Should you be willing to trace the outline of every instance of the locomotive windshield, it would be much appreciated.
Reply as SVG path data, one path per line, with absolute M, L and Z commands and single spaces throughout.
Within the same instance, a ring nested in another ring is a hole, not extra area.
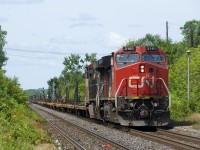
M 138 62 L 139 60 L 139 54 L 117 54 L 116 57 L 117 65 L 118 67 L 122 67 L 128 64 Z
M 164 56 L 159 54 L 143 54 L 142 56 L 142 60 L 148 62 L 160 62 L 164 61 Z

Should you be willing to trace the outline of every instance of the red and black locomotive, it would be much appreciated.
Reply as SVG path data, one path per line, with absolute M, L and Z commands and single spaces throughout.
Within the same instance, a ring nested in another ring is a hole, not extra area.
M 94 63 L 89 65 L 86 70 L 86 82 L 85 105 L 90 117 L 108 121 L 118 123 L 124 126 L 163 126 L 167 125 L 170 121 L 170 114 L 169 110 L 170 104 L 170 93 L 168 89 L 168 68 L 167 64 L 166 53 L 157 47 L 151 46 L 131 46 L 127 47 L 124 47 L 115 52 L 110 55 L 102 57 L 102 58 Z
M 110 55 L 102 57 L 101 59 L 86 67 L 86 72 L 85 95 L 84 104 L 77 101 L 74 103 L 47 101 L 38 101 L 39 104 L 52 108 L 60 109 L 66 111 L 75 113 L 79 115 L 83 115 L 102 120 L 117 123 L 126 126 L 166 126 L 170 121 L 170 114 L 169 110 L 170 104 L 170 93 L 168 89 L 168 68 L 167 64 L 166 53 L 157 47 L 149 46 L 130 46 L 128 47 L 124 47 L 115 52 Z M 78 99 L 78 88 L 76 86 L 75 99 Z

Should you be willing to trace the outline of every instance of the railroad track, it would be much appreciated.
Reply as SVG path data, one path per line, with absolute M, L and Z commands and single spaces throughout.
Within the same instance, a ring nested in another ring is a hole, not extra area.
M 194 137 L 190 136 L 177 133 L 171 132 L 167 130 L 160 129 L 158 128 L 156 133 L 160 134 L 161 135 L 166 135 L 172 138 L 174 138 L 184 141 L 190 142 L 191 143 L 200 144 L 200 138 L 196 137 Z
M 113 146 L 111 147 L 116 147 L 116 149 L 128 150 L 130 149 L 125 146 L 121 144 L 116 142 L 116 141 L 111 140 L 99 134 L 97 134 L 82 127 L 77 125 L 78 124 L 75 124 L 55 114 L 51 113 L 50 112 L 37 107 L 34 108 L 41 110 L 39 111 L 44 111 L 44 112 L 56 117 L 70 125 L 75 127 L 98 139 L 102 141 L 104 141 L 104 143 L 109 143 L 107 144 Z M 75 149 L 79 149 L 83 150 L 87 149 L 82 146 L 77 142 L 68 136 L 62 129 L 58 128 L 55 124 L 51 123 L 50 124 L 52 127 L 53 128 L 59 132 L 63 137 L 73 145 L 75 145 L 73 146 L 77 148 Z M 40 115 L 45 118 L 48 122 L 49 124 L 49 120 L 42 115 L 42 113 L 37 113 Z
M 77 142 L 70 137 L 64 132 L 52 123 L 49 122 L 49 125 L 54 129 L 63 137 L 72 145 L 73 145 L 75 149 L 80 150 L 87 150 Z M 47 118 L 46 121 L 48 121 Z
M 175 133 L 174 133 L 160 129 L 159 128 L 157 132 L 149 133 L 140 131 L 132 129 L 130 130 L 130 134 L 142 137 L 148 140 L 154 141 L 160 143 L 167 145 L 169 145 L 177 149 L 186 150 L 200 150 L 200 145 L 199 147 L 200 139 L 198 138 L 197 138 L 189 136 L 182 135 Z M 198 143 L 198 147 L 197 145 Z M 178 139 L 180 140 L 177 140 Z
M 49 121 L 46 117 L 42 115 L 42 113 L 37 111 L 37 113 L 45 119 L 51 127 L 55 130 L 66 140 L 72 145 L 74 146 L 74 149 L 81 150 L 86 150 L 86 149 L 73 139 L 60 129 L 55 125 Z M 42 111 L 45 111 L 39 108 L 36 108 Z

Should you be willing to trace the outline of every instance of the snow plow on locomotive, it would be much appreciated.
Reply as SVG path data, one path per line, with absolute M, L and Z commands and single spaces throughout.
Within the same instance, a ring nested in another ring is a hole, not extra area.
M 168 70 L 166 57 L 166 53 L 159 48 L 155 47 L 148 47 L 132 46 L 130 47 L 124 47 L 111 55 L 103 57 L 94 64 L 89 65 L 86 72 L 86 95 L 85 99 L 88 107 L 90 117 L 109 121 L 113 122 L 118 123 L 124 126 L 163 126 L 167 125 L 170 121 L 170 114 L 169 110 L 170 100 L 170 93 L 168 89 Z
M 170 122 L 170 93 L 168 89 L 168 68 L 167 64 L 166 53 L 157 47 L 147 46 L 131 46 L 127 47 L 124 47 L 115 52 L 110 55 L 103 57 L 94 63 L 86 67 L 85 92 L 84 104 L 77 103 L 64 103 L 41 101 L 36 102 L 47 107 L 62 109 L 66 111 L 73 112 L 93 118 L 115 123 L 125 126 L 167 126 Z M 78 92 L 76 89 L 75 95 L 78 97 Z

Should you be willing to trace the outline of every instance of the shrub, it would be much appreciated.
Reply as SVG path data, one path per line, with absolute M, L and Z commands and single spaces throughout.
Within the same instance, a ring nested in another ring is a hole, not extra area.
M 36 115 L 26 103 L 27 97 L 24 92 L 19 86 L 18 82 L 16 78 L 12 79 L 9 78 L 4 75 L 2 70 L 0 70 L 0 149 L 7 149 L 11 150 L 20 149 L 34 149 L 34 145 L 35 145 L 42 142 L 43 141 L 50 141 L 49 137 L 45 134 L 34 128 L 34 124 L 37 120 L 41 123 L 44 121 Z

